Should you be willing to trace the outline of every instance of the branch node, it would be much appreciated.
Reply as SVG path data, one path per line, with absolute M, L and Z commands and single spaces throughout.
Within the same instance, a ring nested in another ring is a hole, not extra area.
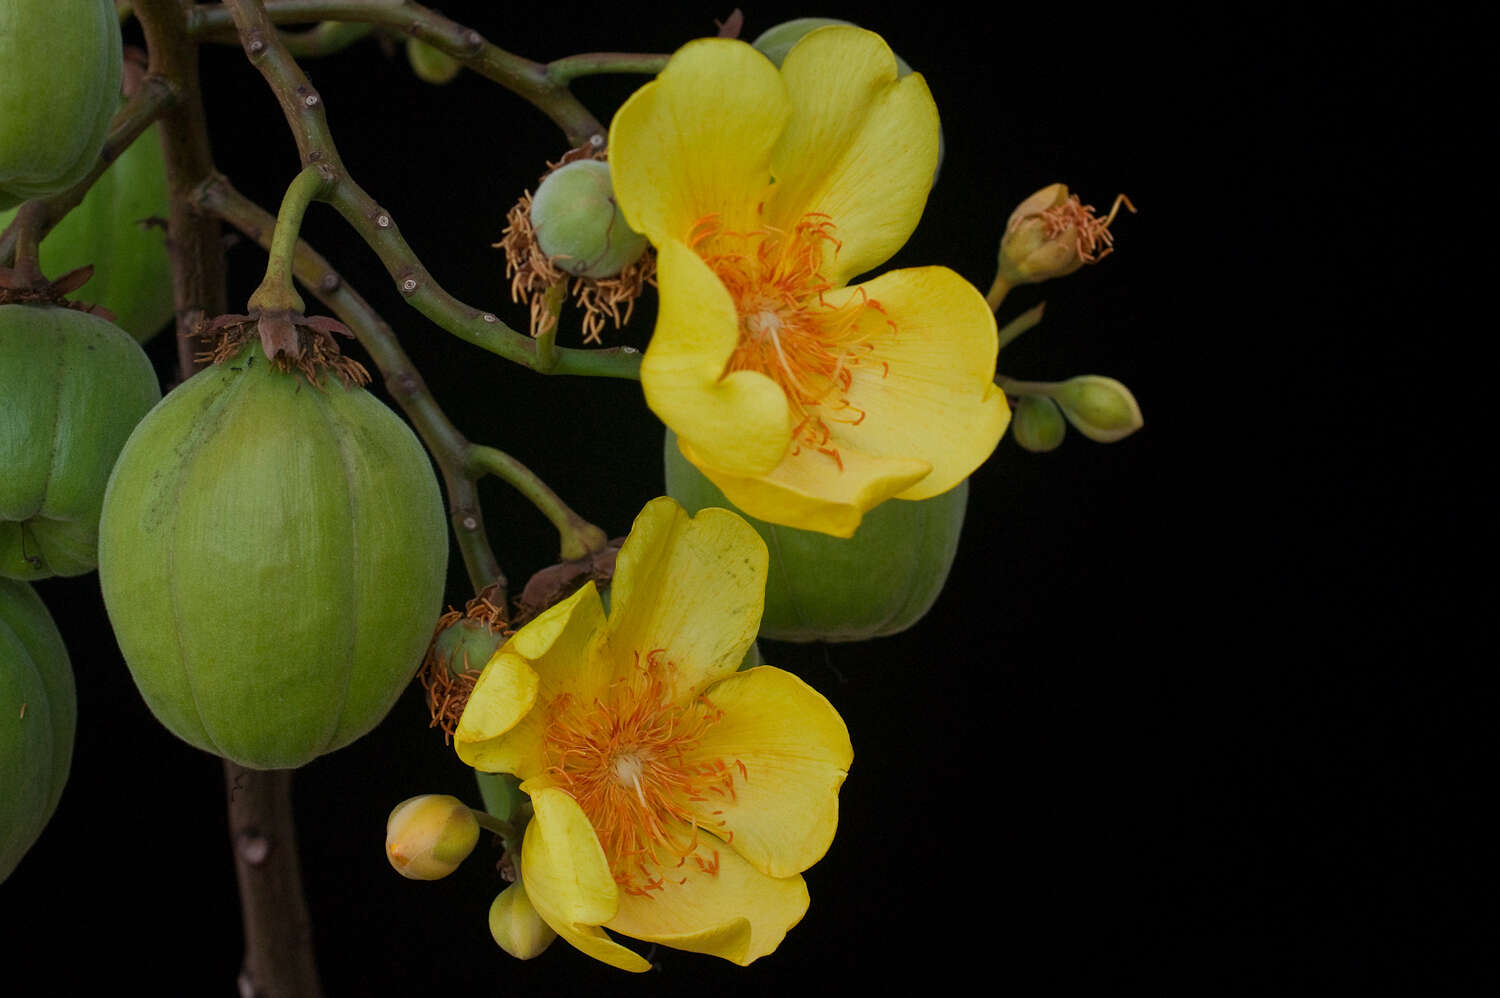
M 384 229 L 390 228 L 392 224 L 392 220 L 389 214 L 379 210 L 373 217 L 374 224 L 379 228 Z
M 324 274 L 318 281 L 318 285 L 321 291 L 325 294 L 331 293 L 338 290 L 342 284 L 341 276 L 334 272 L 330 271 Z
M 407 276 L 400 279 L 398 286 L 402 294 L 406 296 L 410 296 L 416 292 L 420 286 L 419 280 L 412 276 Z

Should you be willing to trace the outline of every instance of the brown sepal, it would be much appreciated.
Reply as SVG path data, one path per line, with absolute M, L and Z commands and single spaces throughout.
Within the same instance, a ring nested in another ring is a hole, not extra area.
M 600 586 L 612 581 L 617 555 L 626 538 L 621 537 L 611 539 L 604 548 L 581 559 L 559 563 L 540 570 L 531 577 L 515 602 L 516 609 L 512 625 L 519 628 L 545 610 L 571 595 L 591 579 Z

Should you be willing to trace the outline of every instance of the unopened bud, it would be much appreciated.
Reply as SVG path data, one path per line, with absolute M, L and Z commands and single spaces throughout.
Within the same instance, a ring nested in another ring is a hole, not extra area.
M 555 931 L 543 921 L 529 900 L 522 883 L 518 881 L 508 887 L 497 896 L 489 911 L 489 928 L 497 944 L 511 956 L 521 959 L 531 959 L 543 952 L 556 937 Z
M 407 41 L 407 54 L 408 60 L 416 76 L 426 82 L 439 85 L 451 82 L 460 72 L 462 64 L 451 56 L 413 37 Z
M 552 172 L 542 181 L 533 197 L 530 218 L 538 246 L 560 269 L 574 276 L 594 278 L 613 277 L 642 255 L 647 245 L 646 239 L 627 225 L 614 197 L 608 164 L 602 161 L 585 159 L 567 164 Z
M 1129 390 L 1117 380 L 1100 376 L 1088 375 L 1071 378 L 1051 394 L 1069 421 L 1077 430 L 1096 442 L 1107 443 L 1117 441 L 1132 433 L 1144 424 L 1138 404 Z
M 440 630 L 434 640 L 432 651 L 437 660 L 445 665 L 455 677 L 470 671 L 481 671 L 506 638 L 483 619 L 462 617 Z
M 1061 444 L 1066 432 L 1066 424 L 1062 413 L 1054 401 L 1044 396 L 1022 396 L 1016 405 L 1011 425 L 1011 432 L 1017 444 L 1028 451 L 1042 453 L 1054 450 Z
M 1066 185 L 1058 183 L 1044 188 L 1025 199 L 1010 216 L 999 250 L 999 275 L 1009 285 L 1039 282 L 1073 273 L 1085 264 L 1097 262 L 1113 251 L 1113 237 L 1108 228 L 1122 203 L 1134 213 L 1135 208 L 1124 195 L 1118 196 L 1108 216 L 1102 219 L 1096 216 L 1092 205 L 1083 205 L 1077 195 L 1070 195 Z
M 478 842 L 479 825 L 471 810 L 456 798 L 446 795 L 422 795 L 405 800 L 392 811 L 387 824 L 386 853 L 393 867 L 405 878 L 420 880 L 435 880 L 448 876 L 472 852 Z

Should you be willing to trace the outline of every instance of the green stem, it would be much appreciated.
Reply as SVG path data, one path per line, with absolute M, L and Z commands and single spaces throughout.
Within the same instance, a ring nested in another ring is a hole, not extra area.
M 289 52 L 298 57 L 321 57 L 341 52 L 366 37 L 372 32 L 375 25 L 334 21 L 325 21 L 308 30 L 297 33 L 283 33 Z
M 472 445 L 467 455 L 465 470 L 472 479 L 487 474 L 493 475 L 508 483 L 532 503 L 558 530 L 560 541 L 560 557 L 564 560 L 576 560 L 603 549 L 609 540 L 603 530 L 580 517 L 532 471 L 513 457 L 493 447 Z
M 556 362 L 549 367 L 542 364 L 535 341 L 501 322 L 495 314 L 459 302 L 435 281 L 402 236 L 393 218 L 349 175 L 342 162 L 327 125 L 323 101 L 287 51 L 265 8 L 255 0 L 226 0 L 241 32 L 246 53 L 276 94 L 296 140 L 303 164 L 326 166 L 334 176 L 322 195 L 380 257 L 401 293 L 414 308 L 456 337 L 537 371 L 639 379 L 640 356 L 622 348 L 603 350 L 558 349 Z
M 1040 323 L 1045 307 L 1045 301 L 1037 305 L 1016 317 L 999 330 L 997 349 L 1003 350 L 1006 346 L 1028 330 Z
M 994 383 L 1009 395 L 1015 397 L 1032 396 L 1053 397 L 1061 385 L 1055 382 L 1036 382 L 1011 379 L 1002 375 L 997 375 Z
M 292 284 L 294 260 L 302 222 L 308 205 L 320 194 L 332 178 L 326 167 L 311 166 L 299 173 L 286 190 L 279 210 L 269 248 L 267 264 L 263 281 L 247 302 L 250 310 L 289 310 L 300 313 L 305 311 L 305 304 Z
M 629 74 L 658 75 L 671 57 L 667 55 L 631 53 L 588 53 L 562 58 L 548 63 L 546 69 L 548 78 L 557 84 L 565 86 L 575 79 L 591 75 L 614 74 Z
M 389 326 L 354 288 L 348 285 L 326 260 L 300 238 L 294 245 L 293 270 L 298 280 L 350 327 L 383 376 L 387 389 L 417 430 L 441 470 L 448 498 L 449 518 L 471 584 L 476 592 L 494 583 L 498 588 L 498 602 L 505 602 L 507 582 L 489 543 L 474 481 L 465 471 L 465 456 L 472 445 L 447 418 Z M 217 215 L 268 250 L 273 244 L 273 231 L 278 225 L 266 211 L 241 195 L 225 178 L 216 175 L 194 192 L 193 201 L 201 210 Z
M 517 831 L 511 823 L 497 818 L 482 809 L 469 808 L 479 826 L 499 836 L 508 844 L 518 838 Z
M 556 366 L 557 360 L 556 340 L 561 309 L 567 293 L 567 282 L 565 280 L 549 287 L 544 293 L 543 306 L 545 310 L 545 317 L 542 330 L 535 336 L 538 366 L 540 370 L 549 370 Z
M 998 309 L 1014 285 L 998 272 L 986 296 L 986 300 L 992 311 Z
M 66 214 L 80 203 L 91 188 L 121 153 L 179 100 L 178 91 L 169 80 L 158 74 L 144 77 L 140 89 L 115 114 L 99 156 L 88 173 L 78 182 L 66 190 L 37 200 L 43 207 L 37 219 L 37 238 L 42 238 L 56 226 Z M 17 232 L 11 227 L 0 236 L 0 264 L 8 263 L 15 253 Z
M 349 21 L 385 25 L 416 38 L 449 55 L 476 72 L 504 86 L 538 108 L 563 130 L 571 146 L 583 145 L 596 135 L 603 137 L 605 129 L 565 86 L 549 77 L 547 66 L 504 51 L 486 41 L 481 34 L 410 0 L 268 0 L 264 5 L 264 32 L 273 24 L 307 23 L 328 20 Z M 188 26 L 196 39 L 222 38 L 238 22 L 237 3 L 199 4 L 187 10 Z

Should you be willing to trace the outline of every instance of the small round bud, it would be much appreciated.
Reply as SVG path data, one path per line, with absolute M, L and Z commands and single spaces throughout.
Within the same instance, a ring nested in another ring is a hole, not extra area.
M 543 180 L 533 198 L 530 217 L 539 248 L 562 270 L 575 276 L 594 278 L 613 277 L 641 256 L 647 245 L 646 238 L 627 226 L 614 197 L 607 163 L 595 160 L 578 160 L 554 171 Z
M 556 937 L 555 931 L 543 921 L 532 905 L 521 882 L 515 882 L 497 896 L 489 911 L 489 926 L 492 936 L 500 947 L 511 956 L 525 960 L 540 955 Z
M 448 876 L 472 852 L 478 842 L 479 824 L 470 809 L 453 796 L 428 794 L 411 798 L 396 806 L 387 821 L 386 854 L 395 870 L 408 879 L 435 880 Z
M 406 48 L 408 60 L 416 76 L 429 83 L 442 85 L 451 82 L 459 73 L 462 67 L 460 62 L 447 54 L 417 39 L 408 39 Z
M 434 639 L 433 652 L 438 661 L 446 665 L 452 674 L 461 675 L 471 670 L 478 671 L 484 668 L 504 640 L 504 634 L 493 628 L 483 620 L 464 616 L 441 630 Z
M 1138 404 L 1129 390 L 1119 381 L 1106 377 L 1089 375 L 1075 377 L 1063 383 L 1052 395 L 1069 421 L 1077 430 L 1096 442 L 1106 443 L 1117 441 L 1132 433 L 1144 424 Z
M 1053 399 L 1042 396 L 1023 396 L 1016 405 L 1011 425 L 1012 435 L 1018 445 L 1031 452 L 1043 453 L 1055 450 L 1061 443 L 1066 433 L 1066 424 L 1062 413 Z

